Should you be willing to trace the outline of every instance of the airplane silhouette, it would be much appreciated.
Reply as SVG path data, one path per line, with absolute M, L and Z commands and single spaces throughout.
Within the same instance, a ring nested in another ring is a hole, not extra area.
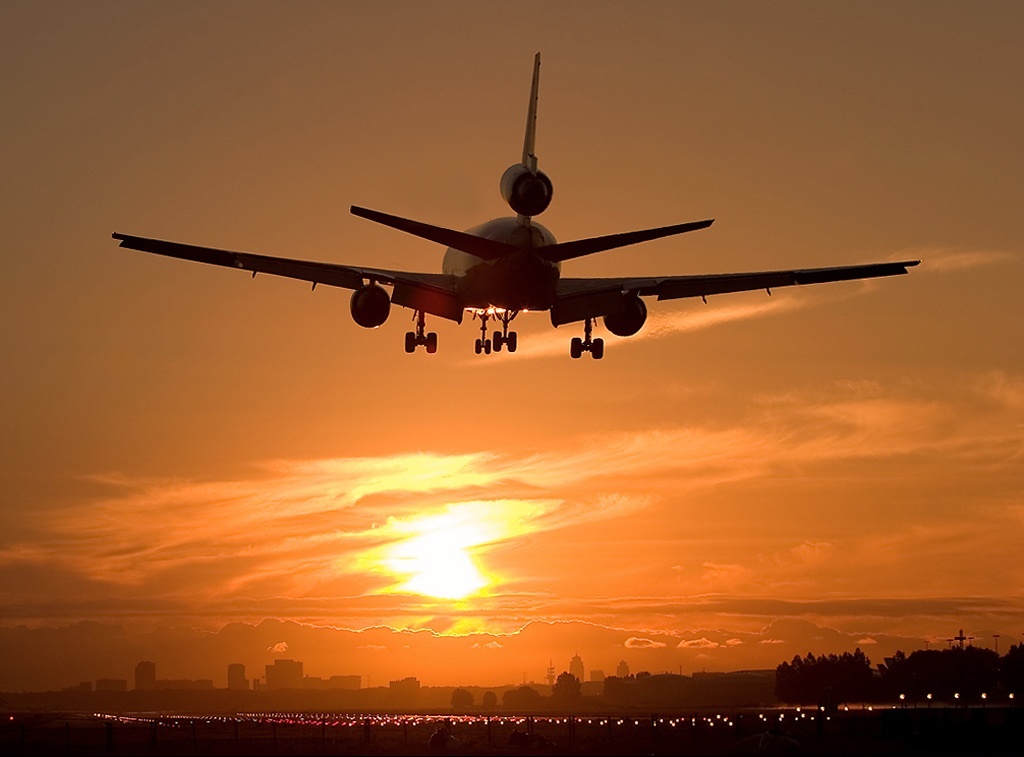
M 429 354 L 437 351 L 437 333 L 426 333 L 426 314 L 461 323 L 467 311 L 480 321 L 481 336 L 475 341 L 476 354 L 518 350 L 517 333 L 508 327 L 520 312 L 549 311 L 553 326 L 582 321 L 585 335 L 570 340 L 570 355 L 575 359 L 588 351 L 595 360 L 604 357 L 604 339 L 593 337 L 594 320 L 601 318 L 607 331 L 624 338 L 640 332 L 648 314 L 643 296 L 662 300 L 718 294 L 774 288 L 904 274 L 920 260 L 822 268 L 740 273 L 620 278 L 562 278 L 561 263 L 578 257 L 709 227 L 712 219 L 559 243 L 535 218 L 549 207 L 553 194 L 552 180 L 538 168 L 535 145 L 540 54 L 535 56 L 522 159 L 504 172 L 500 182 L 500 194 L 517 216 L 493 219 L 464 233 L 352 205 L 352 214 L 448 247 L 440 273 L 407 272 L 292 259 L 210 248 L 118 233 L 111 234 L 125 248 L 211 264 L 286 277 L 353 290 L 350 306 L 353 321 L 365 328 L 377 328 L 387 320 L 392 304 L 413 310 L 417 326 L 405 336 L 405 351 L 412 354 L 421 344 Z M 492 319 L 502 327 L 488 337 L 488 322 Z

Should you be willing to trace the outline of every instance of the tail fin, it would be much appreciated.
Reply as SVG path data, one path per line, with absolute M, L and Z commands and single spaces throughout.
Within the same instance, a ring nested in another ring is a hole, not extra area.
M 535 176 L 537 172 L 537 158 L 535 152 L 535 141 L 538 93 L 541 55 L 538 51 L 535 56 L 531 92 L 523 147 L 522 164 Z
M 550 204 L 553 193 L 553 186 L 550 179 L 539 169 L 535 149 L 535 143 L 540 64 L 540 52 L 535 57 L 532 84 L 524 141 L 522 161 L 507 168 L 500 181 L 500 191 L 503 198 L 521 219 L 522 223 L 529 225 L 529 218 L 543 212 Z

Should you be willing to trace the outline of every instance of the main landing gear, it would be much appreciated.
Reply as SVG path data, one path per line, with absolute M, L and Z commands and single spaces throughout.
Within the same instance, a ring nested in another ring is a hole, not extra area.
M 570 347 L 570 354 L 573 359 L 579 359 L 583 352 L 590 352 L 593 359 L 598 360 L 603 358 L 604 350 L 604 340 L 600 338 L 592 339 L 593 323 L 593 318 L 587 318 L 585 322 L 585 333 L 582 341 L 579 337 L 575 337 L 571 340 Z
M 477 311 L 473 315 L 481 320 L 481 337 L 475 341 L 474 347 L 476 354 L 490 354 L 493 346 L 493 352 L 500 352 L 504 346 L 510 353 L 517 352 L 517 332 L 507 330 L 510 324 L 518 314 L 518 311 L 506 310 L 502 311 Z M 493 338 L 487 338 L 487 321 L 492 317 L 502 323 L 502 331 L 493 331 Z
M 412 354 L 418 346 L 423 345 L 429 355 L 437 352 L 437 334 L 433 332 L 425 333 L 425 315 L 423 311 L 415 311 L 416 328 L 415 332 L 407 332 L 405 338 L 405 352 Z

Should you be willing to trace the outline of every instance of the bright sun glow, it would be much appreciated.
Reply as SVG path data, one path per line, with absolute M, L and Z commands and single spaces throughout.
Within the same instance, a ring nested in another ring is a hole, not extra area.
M 468 552 L 468 545 L 465 541 L 466 533 L 436 531 L 426 533 L 395 545 L 388 565 L 394 573 L 411 576 L 396 588 L 400 591 L 448 599 L 461 599 L 477 592 L 488 585 L 489 581 L 482 573 Z
M 386 525 L 373 532 L 388 542 L 364 552 L 357 562 L 358 569 L 387 574 L 397 579 L 384 593 L 408 593 L 444 599 L 460 600 L 481 594 L 498 581 L 498 577 L 487 572 L 478 561 L 479 554 L 499 543 L 533 531 L 533 520 L 557 506 L 557 502 L 550 500 L 496 500 L 485 502 L 465 502 L 446 505 L 442 510 L 405 519 L 389 518 Z

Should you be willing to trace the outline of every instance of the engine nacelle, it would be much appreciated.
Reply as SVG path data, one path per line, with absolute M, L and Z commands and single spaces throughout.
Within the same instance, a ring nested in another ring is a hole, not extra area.
M 646 321 L 647 313 L 646 305 L 640 297 L 635 295 L 627 295 L 624 299 L 622 309 L 618 310 L 603 317 L 605 327 L 613 334 L 620 337 L 634 336 L 642 327 Z
M 365 328 L 375 328 L 381 326 L 387 319 L 389 315 L 391 302 L 388 292 L 374 282 L 353 292 L 350 303 L 351 314 L 356 323 Z
M 524 164 L 517 164 L 508 168 L 501 177 L 500 188 L 502 197 L 516 213 L 526 216 L 535 216 L 546 210 L 550 203 L 553 195 L 553 184 L 547 175 L 540 171 L 533 175 Z

